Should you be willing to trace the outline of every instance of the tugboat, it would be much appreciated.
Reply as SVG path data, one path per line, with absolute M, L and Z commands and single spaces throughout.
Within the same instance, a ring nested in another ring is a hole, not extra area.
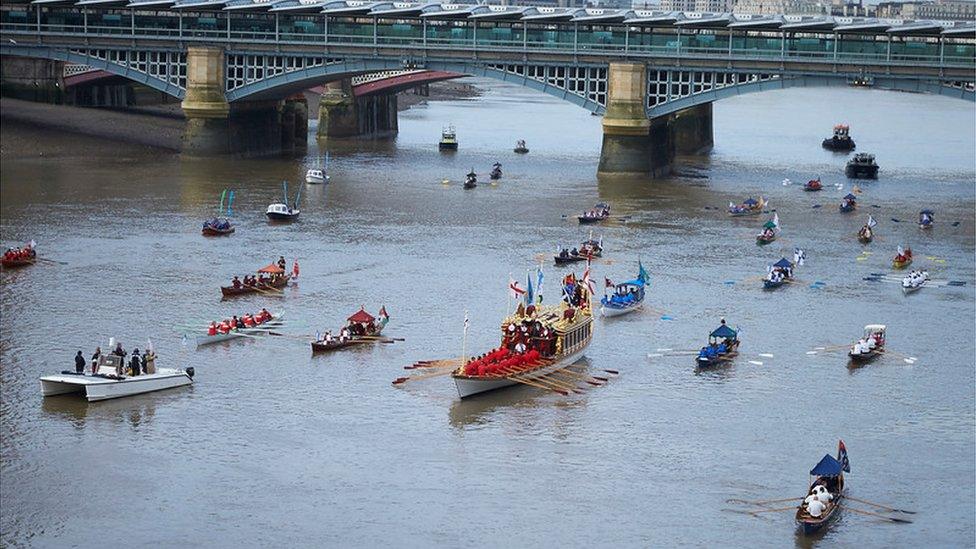
M 488 176 L 492 180 L 496 180 L 500 179 L 502 175 L 501 164 L 497 162 L 493 164 L 493 168 Z
M 875 155 L 866 153 L 858 153 L 847 163 L 845 171 L 848 178 L 861 179 L 877 179 L 879 168 L 875 161 Z
M 298 205 L 301 193 L 301 186 L 299 189 L 294 204 L 295 207 L 288 206 L 287 181 L 283 181 L 284 197 L 284 202 L 280 203 L 273 203 L 268 206 L 266 213 L 267 217 L 273 221 L 292 221 L 298 218 L 300 211 Z
M 477 187 L 477 180 L 476 173 L 472 170 L 466 175 L 466 179 L 463 185 L 463 189 L 472 189 Z
M 453 125 L 449 125 L 442 129 L 442 136 L 439 143 L 439 150 L 444 151 L 444 150 L 455 151 L 458 149 L 458 143 L 455 129 Z
M 845 152 L 850 151 L 855 149 L 855 144 L 849 134 L 849 126 L 845 124 L 839 124 L 834 126 L 833 131 L 833 137 L 826 139 L 822 142 L 823 148 L 833 151 Z
M 526 146 L 525 140 L 518 140 L 514 149 L 514 152 L 518 154 L 525 154 L 529 152 L 529 150 Z

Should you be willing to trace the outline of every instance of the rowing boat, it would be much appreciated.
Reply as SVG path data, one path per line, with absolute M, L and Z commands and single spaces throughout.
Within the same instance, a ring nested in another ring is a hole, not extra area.
M 224 297 L 236 296 L 254 293 L 260 293 L 270 291 L 277 291 L 287 286 L 292 275 L 285 274 L 280 276 L 276 280 L 252 285 L 241 285 L 240 287 L 226 286 L 221 286 L 221 292 Z
M 347 319 L 348 323 L 346 330 L 350 333 L 344 336 L 324 338 L 311 342 L 312 354 L 332 351 L 351 346 L 386 341 L 392 341 L 380 337 L 383 330 L 390 320 L 384 305 L 380 310 L 377 318 L 370 315 L 362 308 Z
M 761 195 L 758 200 L 750 197 L 742 203 L 738 205 L 731 203 L 729 204 L 728 213 L 730 216 L 735 217 L 757 215 L 761 214 L 767 205 L 766 201 Z
M 851 362 L 856 363 L 863 363 L 871 361 L 877 357 L 884 353 L 885 341 L 885 334 L 886 326 L 878 324 L 869 324 L 864 327 L 864 333 L 863 337 L 853 344 L 848 353 Z
M 231 225 L 222 228 L 205 223 L 202 229 L 202 235 L 207 236 L 220 236 L 227 235 L 231 234 L 235 232 L 235 227 Z
M 619 316 L 642 308 L 645 297 L 645 287 L 648 283 L 649 276 L 639 260 L 638 275 L 635 279 L 613 285 L 614 291 L 612 295 L 601 297 L 601 314 L 605 317 Z
M 810 535 L 818 532 L 839 516 L 845 494 L 844 472 L 850 472 L 849 460 L 843 441 L 839 441 L 837 459 L 827 453 L 810 472 L 811 476 L 816 477 L 810 484 L 806 498 L 798 505 L 795 515 L 795 521 L 799 530 L 805 535 Z
M 196 337 L 196 346 L 200 346 L 251 336 L 262 335 L 277 327 L 281 327 L 283 319 L 284 313 L 273 314 L 271 319 L 267 321 L 249 328 L 236 328 L 227 333 L 218 333 L 214 335 L 204 335 Z
M 709 338 L 708 345 L 702 348 L 696 357 L 696 367 L 700 369 L 711 367 L 726 363 L 730 361 L 738 355 L 737 350 L 740 342 L 737 337 L 737 331 L 729 327 L 723 318 L 720 325 L 717 329 L 710 333 Z
M 600 222 L 609 218 L 611 214 L 611 208 L 609 204 L 602 202 L 595 204 L 594 208 L 589 211 L 577 216 L 578 222 L 581 224 L 592 224 Z
M 0 259 L 0 266 L 7 268 L 16 268 L 23 267 L 35 264 L 37 260 L 35 256 L 31 258 L 13 259 Z
M 912 263 L 913 260 L 911 248 L 903 249 L 900 246 L 897 254 L 892 261 L 893 268 L 898 269 L 903 269 Z

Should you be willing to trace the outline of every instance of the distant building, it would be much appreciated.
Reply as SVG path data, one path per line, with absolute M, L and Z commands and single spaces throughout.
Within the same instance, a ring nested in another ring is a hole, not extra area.
M 976 2 L 964 0 L 938 0 L 932 1 L 881 2 L 877 6 L 875 14 L 877 17 L 906 19 L 907 20 L 946 20 L 969 21 L 976 20 Z
M 726 13 L 732 11 L 732 0 L 660 0 L 660 8 L 666 11 L 719 13 Z
M 864 17 L 869 15 L 867 7 L 863 5 L 862 0 L 832 0 L 829 6 L 829 14 L 835 16 L 858 17 Z
M 738 0 L 732 7 L 731 11 L 735 13 L 748 14 L 774 15 L 779 14 L 802 15 L 819 15 L 828 13 L 832 11 L 829 7 L 815 1 L 807 0 Z

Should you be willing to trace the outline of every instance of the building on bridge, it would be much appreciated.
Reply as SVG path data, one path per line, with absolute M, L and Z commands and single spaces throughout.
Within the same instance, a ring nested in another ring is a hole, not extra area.
M 737 0 L 733 6 L 731 12 L 738 14 L 774 14 L 797 15 L 818 15 L 830 13 L 830 6 L 815 0 Z
M 303 134 L 296 124 L 303 104 L 296 96 L 313 87 L 328 85 L 330 92 L 319 113 L 320 125 L 351 119 L 352 78 L 401 70 L 368 85 L 372 117 L 390 111 L 390 101 L 379 99 L 437 77 L 473 75 L 516 83 L 554 96 L 604 116 L 600 172 L 666 174 L 676 153 L 707 149 L 711 144 L 711 108 L 712 102 L 746 93 L 800 86 L 846 86 L 855 81 L 886 89 L 933 93 L 976 101 L 976 23 L 794 14 L 753 14 L 623 9 L 408 3 L 352 0 L 34 0 L 28 4 L 0 4 L 0 54 L 84 65 L 138 82 L 181 100 L 188 121 L 184 144 L 187 152 L 207 153 L 233 151 L 240 138 Z
M 900 18 L 912 20 L 941 20 L 972 21 L 976 20 L 976 2 L 969 0 L 937 0 L 931 1 L 882 2 L 877 5 L 875 13 L 876 17 L 895 18 Z

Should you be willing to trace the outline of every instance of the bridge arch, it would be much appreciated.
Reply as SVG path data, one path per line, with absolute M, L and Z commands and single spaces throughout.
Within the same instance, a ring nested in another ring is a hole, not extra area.
M 574 67 L 552 66 L 499 65 L 469 62 L 425 62 L 421 68 L 430 71 L 482 77 L 520 84 L 524 86 L 570 102 L 593 112 L 601 113 L 605 110 L 607 65 Z M 404 69 L 403 61 L 378 59 L 330 60 L 321 64 L 275 75 L 267 78 L 247 83 L 226 92 L 228 101 L 280 98 L 327 82 L 380 71 Z
M 22 46 L 14 44 L 3 44 L 0 48 L 0 55 L 54 60 L 90 66 L 104 71 L 142 84 L 182 100 L 186 92 L 186 52 L 162 50 L 144 50 L 138 51 L 110 49 L 72 49 L 61 47 L 33 46 Z
M 750 93 L 801 87 L 846 87 L 850 85 L 850 75 L 825 76 L 799 75 L 763 75 L 746 75 L 751 77 L 746 82 L 722 86 L 675 98 L 669 98 L 665 101 L 653 104 L 654 99 L 649 96 L 646 111 L 647 117 L 651 119 L 667 115 L 696 106 Z M 872 88 L 887 90 L 933 94 L 976 102 L 976 92 L 961 83 L 942 82 L 931 80 L 911 80 L 892 78 L 873 78 Z

